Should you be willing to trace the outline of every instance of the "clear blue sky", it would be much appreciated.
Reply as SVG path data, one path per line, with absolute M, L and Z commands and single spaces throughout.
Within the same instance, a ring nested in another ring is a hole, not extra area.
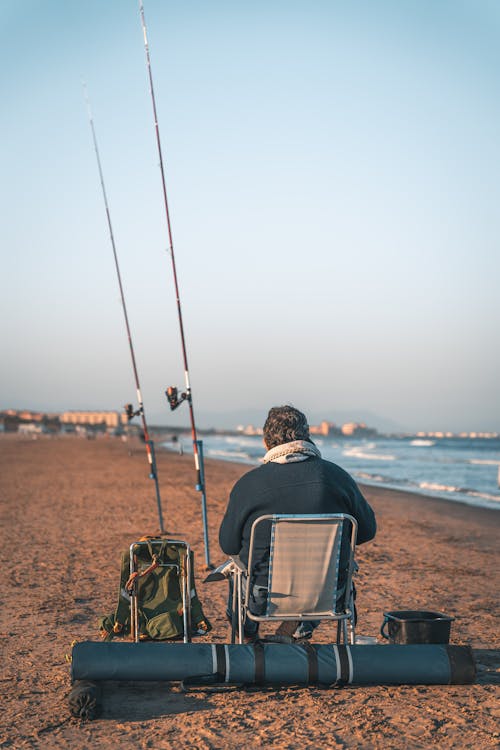
M 379 415 L 407 429 L 500 429 L 499 260 L 500 208 L 500 4 L 494 0 L 346 0 L 144 1 L 164 155 L 195 407 L 202 426 L 230 421 L 287 401 L 314 415 Z M 88 83 L 147 414 L 151 422 L 178 424 L 187 414 L 169 413 L 162 393 L 169 384 L 183 385 L 183 371 L 140 18 L 136 0 L 21 0 L 1 3 L 1 161 L 2 255 L 0 408 L 118 408 L 136 396 L 104 209 L 81 83 Z

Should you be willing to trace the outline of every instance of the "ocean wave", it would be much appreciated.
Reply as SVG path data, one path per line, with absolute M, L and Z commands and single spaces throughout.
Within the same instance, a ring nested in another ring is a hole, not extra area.
M 385 454 L 367 453 L 365 449 L 369 446 L 365 446 L 361 447 L 353 447 L 343 451 L 342 455 L 353 458 L 367 460 L 390 461 L 396 460 L 396 456 L 389 454 Z
M 488 493 L 485 493 L 473 491 L 469 491 L 466 493 L 472 497 L 476 497 L 482 499 L 490 500 L 495 502 L 500 503 L 500 494 L 498 495 L 492 495 Z
M 248 453 L 241 451 L 228 450 L 216 449 L 208 449 L 207 454 L 208 455 L 213 458 L 219 458 L 235 460 L 236 461 L 240 459 L 244 461 L 249 461 L 253 459 Z
M 419 439 L 415 439 L 411 441 L 410 440 L 410 445 L 418 447 L 430 447 L 435 445 L 435 441 L 431 440 Z
M 469 459 L 468 462 L 470 464 L 487 465 L 496 466 L 500 466 L 500 460 L 496 459 Z
M 355 472 L 356 479 L 362 480 L 380 483 L 390 483 L 394 481 L 391 477 L 386 477 L 379 474 L 372 474 L 365 472 Z
M 418 486 L 422 489 L 434 491 L 445 492 L 465 492 L 461 488 L 454 486 L 450 485 L 450 486 L 434 482 L 428 482 L 424 481 L 419 483 Z
M 262 445 L 262 441 L 256 441 L 254 436 L 249 436 L 239 435 L 237 436 L 227 435 L 222 438 L 222 442 L 232 445 L 246 446 L 253 447 L 257 444 Z
M 437 497 L 447 501 L 464 503 L 477 507 L 486 507 L 500 512 L 500 494 L 497 490 L 496 468 L 500 463 L 495 453 L 488 447 L 488 452 L 474 455 L 467 444 L 460 452 L 455 445 L 449 446 L 439 443 L 439 450 L 429 451 L 418 449 L 414 450 L 409 441 L 387 442 L 381 440 L 359 441 L 330 441 L 321 436 L 317 441 L 325 458 L 341 465 L 360 482 L 377 487 L 384 487 Z M 251 436 L 239 435 L 223 436 L 207 436 L 204 440 L 205 456 L 224 461 L 235 461 L 250 467 L 260 465 L 264 451 L 261 439 Z M 188 437 L 183 437 L 176 443 L 163 443 L 162 447 L 171 451 L 192 452 L 192 445 Z
M 433 491 L 449 493 L 454 493 L 484 500 L 488 500 L 498 502 L 500 503 L 500 493 L 496 495 L 489 493 L 471 489 L 471 488 L 450 486 L 442 484 L 430 482 L 423 482 L 418 485 L 422 489 Z

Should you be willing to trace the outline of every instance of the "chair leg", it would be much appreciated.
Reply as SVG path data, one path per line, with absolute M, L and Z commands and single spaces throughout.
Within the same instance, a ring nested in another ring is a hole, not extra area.
M 134 642 L 139 642 L 138 623 L 137 591 L 135 581 L 134 583 L 134 588 L 131 594 L 130 604 L 130 608 L 131 616 L 130 614 L 131 624 L 131 637 Z
M 243 602 L 242 579 L 242 575 L 238 574 L 237 578 L 238 600 L 238 642 L 243 645 L 244 639 L 243 614 Z
M 231 582 L 232 588 L 232 601 L 231 624 L 231 644 L 234 644 L 236 640 L 237 616 L 237 611 L 238 605 L 237 598 L 238 600 L 237 585 L 237 575 L 233 574 Z
M 348 631 L 347 620 L 343 619 L 345 620 L 342 620 L 342 633 L 343 641 L 344 645 L 347 645 L 349 641 L 348 635 Z
M 354 590 L 352 587 L 350 598 L 350 606 L 351 616 L 349 619 L 349 634 L 350 636 L 349 641 L 351 645 L 355 645 L 355 637 L 356 615 L 356 611 L 354 597 Z
M 338 620 L 337 621 L 337 627 L 336 642 L 338 646 L 341 642 L 342 628 L 342 621 Z
M 356 622 L 354 606 L 354 600 L 351 601 L 352 605 L 351 616 L 348 621 L 349 631 L 349 643 L 354 646 L 356 642 L 355 629 Z
M 231 622 L 231 642 L 232 644 L 236 643 L 236 638 L 238 638 L 238 643 L 242 644 L 244 641 L 243 616 L 242 589 L 242 578 L 240 572 L 235 572 L 232 577 L 232 599 Z
M 183 631 L 184 629 L 183 640 L 185 644 L 191 642 L 191 605 L 190 588 L 189 584 L 191 575 L 190 568 L 190 561 L 189 554 L 186 553 L 183 569 L 179 569 L 179 574 L 182 584 L 183 612 Z

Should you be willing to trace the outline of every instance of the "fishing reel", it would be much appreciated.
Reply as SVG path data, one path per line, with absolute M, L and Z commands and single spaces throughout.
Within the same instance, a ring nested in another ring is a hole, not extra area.
M 134 417 L 139 416 L 142 414 L 142 407 L 141 407 L 137 410 L 134 411 L 133 405 L 131 404 L 126 404 L 124 407 L 125 413 L 127 417 L 128 421 L 131 421 Z
M 189 392 L 183 392 L 179 395 L 177 387 L 172 386 L 167 388 L 165 392 L 169 404 L 172 411 L 179 407 L 181 403 L 185 400 L 189 400 Z

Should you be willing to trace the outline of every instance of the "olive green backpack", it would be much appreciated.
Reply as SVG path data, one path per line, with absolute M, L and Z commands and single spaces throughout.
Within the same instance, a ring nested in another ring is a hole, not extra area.
M 143 571 L 136 579 L 138 610 L 138 621 L 139 639 L 144 640 L 150 639 L 157 640 L 175 639 L 183 636 L 183 609 L 178 570 L 184 571 L 184 555 L 175 544 L 169 544 L 167 540 L 162 540 L 162 544 L 153 551 L 152 541 L 160 537 L 144 537 L 139 541 L 147 541 L 146 545 L 138 545 L 135 549 L 136 567 Z M 120 583 L 117 607 L 114 613 L 99 619 L 99 629 L 104 640 L 110 640 L 116 636 L 121 637 L 131 634 L 130 615 L 130 594 L 131 586 L 130 565 L 130 554 L 128 550 L 122 553 Z M 191 595 L 191 635 L 206 635 L 212 628 L 204 614 L 195 589 L 193 565 L 193 553 L 190 551 L 191 569 L 189 590 Z M 166 567 L 161 564 L 171 564 L 177 567 Z

